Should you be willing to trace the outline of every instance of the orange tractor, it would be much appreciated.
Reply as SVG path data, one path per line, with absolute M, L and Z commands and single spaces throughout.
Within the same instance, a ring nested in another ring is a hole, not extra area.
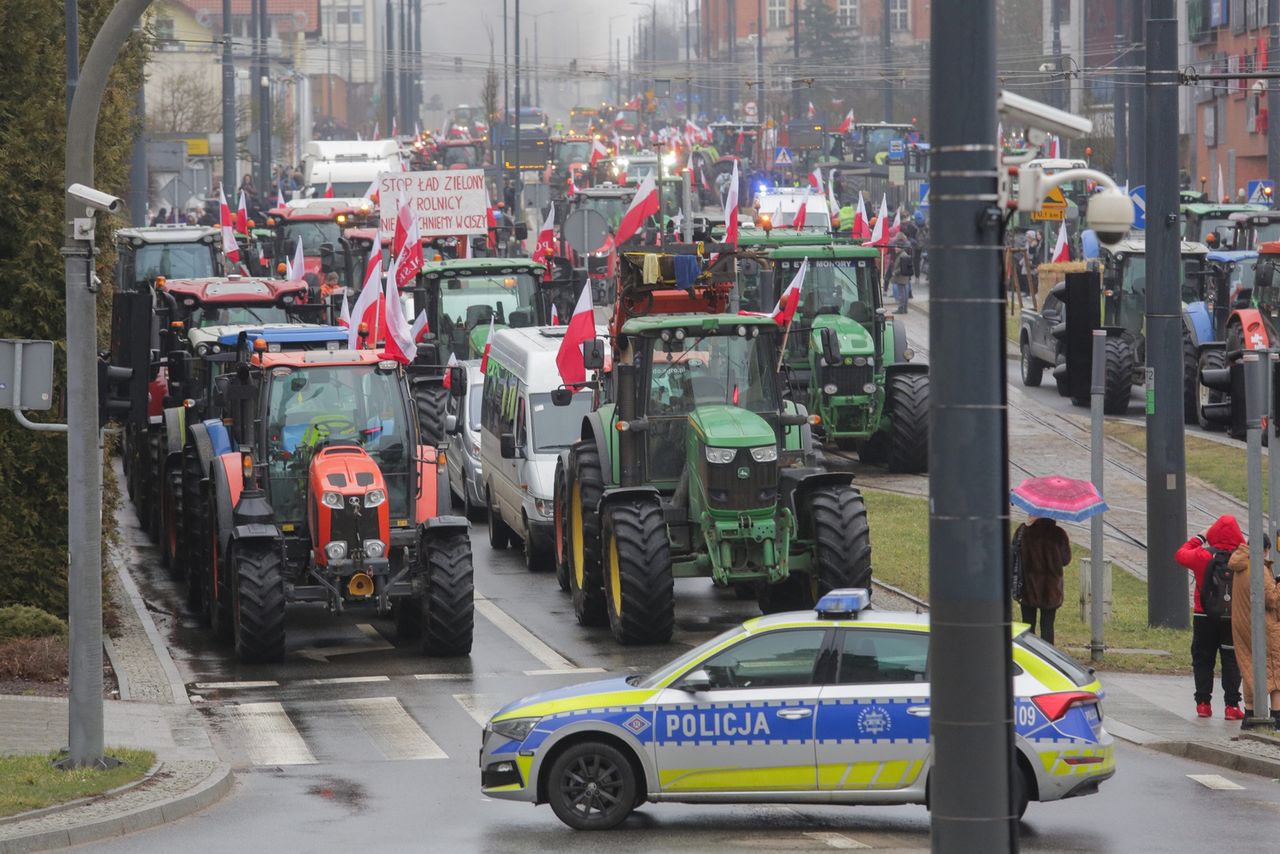
M 471 650 L 473 622 L 473 569 L 467 521 L 459 517 L 440 515 L 449 505 L 444 453 L 421 441 L 404 368 L 370 350 L 271 351 L 259 340 L 251 357 L 217 379 L 214 398 L 223 416 L 191 427 L 202 478 L 201 496 L 207 503 L 202 535 L 208 538 L 198 573 L 205 613 L 220 635 L 232 637 L 240 661 L 279 661 L 285 654 L 285 604 L 297 602 L 324 604 L 334 613 L 360 606 L 393 616 L 400 638 L 420 637 L 423 652 L 434 655 L 466 655 Z M 467 386 L 463 375 L 452 384 L 461 391 Z

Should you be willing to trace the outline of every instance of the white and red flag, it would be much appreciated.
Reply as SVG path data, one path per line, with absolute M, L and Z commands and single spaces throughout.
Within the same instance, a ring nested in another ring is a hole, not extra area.
M 857 199 L 857 204 L 852 226 L 851 238 L 867 240 L 871 237 L 871 231 L 868 222 L 868 216 L 863 195 L 859 191 Z
M 590 166 L 594 169 L 597 163 L 609 156 L 608 148 L 604 145 L 602 141 L 598 139 L 593 139 L 590 157 Z
M 568 323 L 564 337 L 557 353 L 556 362 L 562 381 L 569 386 L 581 384 L 587 380 L 582 348 L 584 344 L 594 339 L 596 333 L 591 295 L 591 286 L 588 281 L 584 285 Z
M 398 211 L 393 241 L 393 257 L 396 262 L 396 287 L 404 287 L 411 282 L 425 264 L 421 238 L 416 217 L 411 215 L 408 204 L 402 201 Z
M 240 263 L 240 250 L 236 241 L 231 213 L 221 186 L 219 192 L 220 198 L 220 223 L 223 248 L 223 252 L 232 263 Z
M 371 249 L 360 293 L 354 306 L 351 311 L 348 323 L 348 349 L 354 349 L 360 346 L 359 337 L 359 328 L 361 324 L 365 325 L 369 341 L 376 342 L 381 311 L 379 304 L 382 300 L 381 273 L 381 254 L 379 248 Z
M 807 270 L 808 261 L 806 257 L 802 262 L 794 277 L 780 296 L 773 312 L 774 319 L 781 327 L 789 325 L 798 307 L 804 280 Z
M 812 101 L 808 102 L 807 110 L 806 114 L 807 118 L 812 119 L 816 117 L 816 109 Z
M 295 248 L 294 256 L 286 261 L 285 279 L 291 281 L 302 278 L 305 274 L 305 260 L 302 237 L 299 235 Z
M 805 225 L 807 214 L 807 208 L 808 198 L 802 200 L 793 220 L 792 227 L 797 231 L 802 231 Z
M 482 354 L 480 369 L 482 373 L 486 373 L 494 329 L 494 317 L 491 313 L 488 330 Z
M 844 119 L 838 128 L 838 132 L 842 134 L 850 133 L 854 120 L 854 112 L 851 108 L 847 113 Z
M 446 390 L 451 388 L 451 368 L 458 365 L 458 361 L 455 354 L 451 351 L 446 364 L 446 368 L 443 379 L 443 386 Z
M 1052 261 L 1056 263 L 1064 263 L 1070 261 L 1070 252 L 1068 239 L 1064 221 L 1060 226 L 1055 247 L 1053 252 Z
M 389 357 L 403 364 L 409 364 L 416 354 L 415 336 L 410 325 L 405 318 L 398 288 L 392 275 L 388 275 L 385 286 L 384 297 L 386 332 L 383 356 Z
M 540 260 L 549 266 L 550 260 L 555 254 L 555 207 L 553 203 L 549 208 L 547 215 L 538 233 L 535 248 L 531 258 L 535 260 Z
M 350 330 L 351 322 L 351 312 L 346 291 L 344 288 L 340 313 L 337 324 Z
M 616 232 L 615 242 L 618 246 L 624 243 L 638 232 L 647 218 L 658 213 L 659 207 L 657 188 L 653 177 L 649 176 L 642 181 L 630 205 L 621 220 Z
M 425 308 L 419 314 L 413 323 L 411 329 L 412 338 L 415 343 L 420 343 L 425 335 L 430 333 L 429 322 Z
M 236 229 L 237 233 L 248 234 L 248 218 L 245 197 L 242 189 L 239 194 L 238 205 L 236 216 Z
M 734 160 L 731 179 L 726 196 L 724 212 L 725 230 L 725 238 L 724 242 L 736 248 L 738 244 L 739 218 L 739 184 L 738 161 Z
M 817 191 L 820 195 L 824 193 L 824 185 L 820 167 L 814 169 L 808 176 L 810 186 Z
M 887 245 L 888 237 L 888 220 L 887 197 L 882 194 L 882 200 L 878 212 L 875 226 L 870 237 L 869 245 L 878 246 Z
M 324 193 L 325 198 L 335 198 L 335 192 L 331 180 L 327 181 Z

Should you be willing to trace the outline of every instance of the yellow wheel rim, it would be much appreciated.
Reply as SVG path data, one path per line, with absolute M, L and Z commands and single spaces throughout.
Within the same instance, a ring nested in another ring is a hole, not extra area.
M 620 565 L 616 537 L 609 536 L 609 555 L 610 569 L 609 576 L 611 608 L 616 616 L 621 616 L 622 606 L 621 596 Z
M 576 482 L 572 485 L 571 506 L 571 527 L 573 576 L 577 589 L 583 589 L 585 584 L 584 577 L 583 511 L 580 485 Z

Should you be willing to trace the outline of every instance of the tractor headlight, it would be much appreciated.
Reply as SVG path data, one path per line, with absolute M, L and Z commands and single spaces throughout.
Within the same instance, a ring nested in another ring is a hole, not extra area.
M 863 356 L 858 356 L 853 359 L 853 364 L 860 367 L 868 364 L 868 359 Z
M 347 544 L 343 541 L 331 541 L 325 547 L 325 554 L 329 560 L 340 560 L 345 558 L 347 554 Z
M 705 454 L 707 461 L 714 464 L 727 464 L 732 463 L 736 455 L 736 449 L 732 448 L 725 448 L 705 447 Z
M 541 719 L 536 717 L 516 718 L 490 723 L 490 729 L 496 734 L 514 741 L 523 742 L 529 735 Z
M 754 460 L 759 463 L 773 462 L 777 460 L 778 456 L 777 446 L 773 445 L 751 448 L 751 455 Z
M 363 546 L 366 557 L 374 559 L 379 559 L 385 556 L 386 550 L 386 546 L 383 541 L 375 539 L 372 539 L 363 541 Z
M 364 506 L 367 508 L 375 508 L 386 502 L 386 494 L 384 489 L 375 489 L 366 493 L 364 497 Z
M 834 383 L 827 383 L 822 387 L 822 391 L 827 395 L 834 395 L 837 393 L 838 389 L 837 385 Z
M 209 345 L 203 343 L 196 346 L 196 355 L 203 357 L 209 354 Z
M 343 497 L 338 493 L 329 491 L 325 491 L 322 495 L 322 504 L 332 509 L 339 510 L 343 508 Z
M 864 385 L 862 389 L 864 393 L 869 394 L 874 394 L 876 390 L 876 386 L 873 382 L 869 382 Z

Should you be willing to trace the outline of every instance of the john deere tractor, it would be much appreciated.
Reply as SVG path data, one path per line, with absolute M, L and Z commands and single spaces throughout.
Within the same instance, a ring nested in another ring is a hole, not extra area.
M 927 471 L 929 390 L 928 365 L 914 359 L 902 321 L 888 316 L 881 301 L 878 249 L 852 245 L 814 245 L 775 247 L 764 257 L 749 257 L 739 261 L 739 280 L 746 301 L 759 310 L 769 310 L 805 261 L 807 265 L 799 303 L 785 344 L 784 373 L 791 396 L 804 402 L 809 412 L 818 416 L 818 430 L 826 441 L 842 448 L 856 448 L 863 463 L 887 466 L 891 471 L 916 473 Z
M 784 399 L 776 368 L 782 331 L 771 317 L 724 314 L 729 289 L 714 281 L 681 292 L 662 279 L 654 285 L 622 289 L 613 326 L 613 366 L 607 402 L 582 420 L 581 437 L 561 459 L 556 500 L 569 585 L 579 623 L 609 624 L 617 641 L 627 644 L 665 642 L 673 632 L 675 577 L 710 577 L 715 584 L 757 594 L 763 612 L 808 607 L 827 589 L 870 585 L 871 551 L 864 501 L 848 475 L 828 472 L 815 465 L 809 417 L 803 406 Z

